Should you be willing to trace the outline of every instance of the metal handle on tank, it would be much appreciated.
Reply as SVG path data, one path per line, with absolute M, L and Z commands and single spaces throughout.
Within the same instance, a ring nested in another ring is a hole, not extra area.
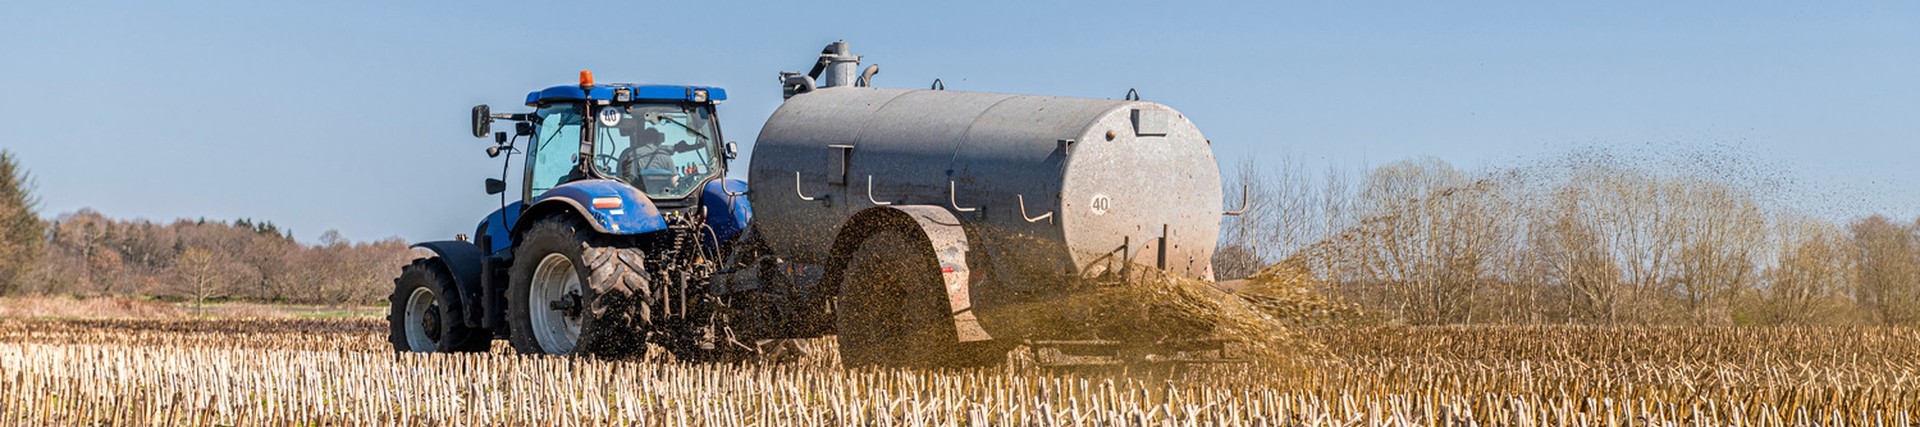
M 1223 211 L 1223 215 L 1232 216 L 1239 216 L 1245 214 L 1248 210 L 1250 206 L 1249 201 L 1248 186 L 1243 183 L 1242 194 L 1242 205 L 1240 209 L 1236 210 L 1229 210 Z
M 978 207 L 966 208 L 960 207 L 957 203 L 956 193 L 957 185 L 956 181 L 950 180 L 949 183 L 949 202 L 951 207 L 958 212 L 973 212 L 978 210 Z
M 883 206 L 892 205 L 892 202 L 882 202 L 877 200 L 873 195 L 873 177 L 869 174 L 867 177 L 867 194 L 869 201 L 875 205 Z
M 1038 222 L 1042 220 L 1047 220 L 1051 225 L 1052 221 L 1053 213 L 1054 212 L 1050 211 L 1038 217 L 1032 217 L 1028 216 L 1024 203 L 1024 196 L 1017 194 L 1016 197 L 1019 203 L 1020 212 L 1024 220 L 1030 223 Z
M 814 201 L 827 199 L 827 195 L 812 197 L 805 196 L 801 189 L 800 180 L 801 174 L 799 171 L 795 171 L 795 184 L 796 194 L 801 200 L 808 201 Z

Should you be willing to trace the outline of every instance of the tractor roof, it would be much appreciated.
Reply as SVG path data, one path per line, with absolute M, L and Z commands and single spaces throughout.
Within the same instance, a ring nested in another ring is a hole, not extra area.
M 703 90 L 707 92 L 707 102 L 714 102 L 726 100 L 726 92 L 723 88 L 703 86 L 621 84 L 599 84 L 590 86 L 590 91 L 576 85 L 567 85 L 555 86 L 529 93 L 525 103 L 530 106 L 551 101 L 576 100 L 585 99 L 615 101 L 615 91 L 622 88 L 629 89 L 633 100 L 695 101 L 695 90 Z

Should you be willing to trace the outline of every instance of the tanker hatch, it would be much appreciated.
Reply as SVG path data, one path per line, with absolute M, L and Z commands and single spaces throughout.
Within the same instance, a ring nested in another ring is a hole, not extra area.
M 871 87 L 872 79 L 879 71 L 878 65 L 869 65 L 863 70 L 859 69 L 861 55 L 851 53 L 849 45 L 846 41 L 836 41 L 823 48 L 815 65 L 807 73 L 791 72 L 781 72 L 780 77 L 783 87 L 783 99 L 825 88 L 844 87 Z

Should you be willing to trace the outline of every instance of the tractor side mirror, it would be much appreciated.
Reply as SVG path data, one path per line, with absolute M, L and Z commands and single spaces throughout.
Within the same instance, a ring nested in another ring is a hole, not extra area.
M 489 178 L 485 180 L 486 193 L 489 195 L 500 194 L 505 192 L 506 188 L 506 183 L 502 180 L 494 178 Z
M 737 159 L 739 154 L 737 142 L 729 141 L 725 144 L 724 153 L 725 159 L 732 160 Z
M 489 106 L 484 104 L 473 106 L 471 115 L 472 127 L 472 132 L 475 138 L 483 138 L 488 136 L 491 132 L 491 123 L 492 119 Z

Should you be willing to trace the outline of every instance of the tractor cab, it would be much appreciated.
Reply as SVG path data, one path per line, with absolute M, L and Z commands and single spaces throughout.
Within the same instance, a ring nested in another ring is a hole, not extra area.
M 583 180 L 609 180 L 631 186 L 660 208 L 691 207 L 706 184 L 725 175 L 725 160 L 733 155 L 730 146 L 722 145 L 714 105 L 726 98 L 725 89 L 695 86 L 614 84 L 594 85 L 590 72 L 583 71 L 580 85 L 555 86 L 527 94 L 526 105 L 535 109 L 532 113 L 507 117 L 530 124 L 521 128 L 528 135 L 522 193 L 524 202 L 531 204 L 557 186 Z M 483 107 L 475 107 L 476 133 L 483 136 L 489 118 Z

